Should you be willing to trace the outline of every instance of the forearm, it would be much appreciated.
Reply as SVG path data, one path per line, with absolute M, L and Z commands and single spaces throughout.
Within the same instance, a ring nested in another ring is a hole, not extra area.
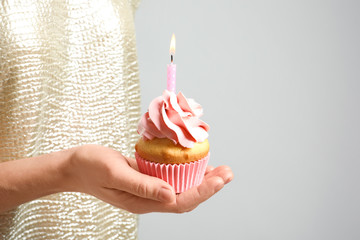
M 0 164 L 0 212 L 8 210 L 26 202 L 51 194 L 63 191 L 69 191 L 72 189 L 67 189 L 70 184 L 66 184 L 67 166 L 72 155 L 73 149 L 72 149 L 62 151 L 30 158 L 11 161 Z
M 120 153 L 112 149 L 97 145 L 85 145 L 71 149 L 31 158 L 0 163 L 0 213 L 13 208 L 23 203 L 54 193 L 66 191 L 73 191 L 87 193 L 115 206 L 135 213 L 160 212 L 185 212 L 193 209 L 221 189 L 226 183 L 230 182 L 233 176 L 230 168 L 223 166 L 214 169 L 208 170 L 201 184 L 179 195 L 175 195 L 174 189 L 167 183 L 161 179 L 142 174 L 137 171 L 135 159 L 125 157 Z

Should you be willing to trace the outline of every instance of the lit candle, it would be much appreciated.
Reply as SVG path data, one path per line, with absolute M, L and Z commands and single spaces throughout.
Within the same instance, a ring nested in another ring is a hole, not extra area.
M 173 57 L 175 53 L 175 35 L 173 34 L 171 39 L 170 48 L 171 63 L 167 65 L 167 90 L 174 92 L 175 92 L 176 84 L 176 64 L 173 64 Z

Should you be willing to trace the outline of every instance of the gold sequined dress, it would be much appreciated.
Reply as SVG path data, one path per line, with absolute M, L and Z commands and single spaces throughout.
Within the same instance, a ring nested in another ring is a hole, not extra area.
M 128 156 L 132 156 L 137 134 L 136 127 L 140 112 L 140 92 L 134 28 L 134 12 L 138 4 L 137 0 L 5 0 L 0 2 L 0 158 L 1 162 L 44 154 L 90 143 L 99 144 L 113 148 Z M 136 239 L 137 216 L 111 206 L 89 195 L 77 193 L 59 193 L 29 202 L 0 215 L 0 239 Z

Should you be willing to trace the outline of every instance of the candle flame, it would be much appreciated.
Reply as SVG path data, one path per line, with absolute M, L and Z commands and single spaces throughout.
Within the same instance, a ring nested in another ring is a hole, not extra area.
M 173 33 L 172 36 L 170 46 L 170 52 L 169 50 L 170 54 L 170 55 L 174 55 L 175 53 L 175 36 Z

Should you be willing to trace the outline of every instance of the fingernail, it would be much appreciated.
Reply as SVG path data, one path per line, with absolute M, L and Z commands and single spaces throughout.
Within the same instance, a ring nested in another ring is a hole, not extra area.
M 233 177 L 233 174 L 228 174 L 227 177 L 226 176 L 224 183 L 225 181 L 225 185 L 226 184 L 232 181 Z
M 174 196 L 173 191 L 169 190 L 171 189 L 165 188 L 163 187 L 160 191 L 158 197 L 161 202 L 169 202 L 173 201 Z

